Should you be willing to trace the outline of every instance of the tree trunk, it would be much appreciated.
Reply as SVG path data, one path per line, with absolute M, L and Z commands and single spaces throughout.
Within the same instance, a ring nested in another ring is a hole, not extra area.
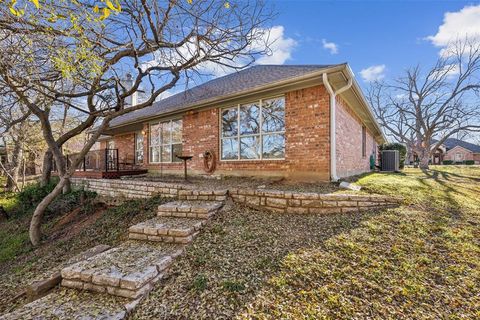
M 21 163 L 22 155 L 23 153 L 21 141 L 17 140 L 14 143 L 14 148 L 12 154 L 12 161 L 9 167 L 9 175 L 7 175 L 7 180 L 6 189 L 9 191 L 13 191 L 18 188 L 18 181 Z
M 429 153 L 425 152 L 423 154 L 419 155 L 419 165 L 420 169 L 424 170 L 428 170 L 429 169 L 429 165 L 430 157 Z
M 63 178 L 65 179 L 65 183 L 63 187 L 62 192 L 63 194 L 67 194 L 71 192 L 71 182 L 70 178 Z
M 29 234 L 32 245 L 37 246 L 40 244 L 41 238 L 41 226 L 44 214 L 47 208 L 53 201 L 61 192 L 67 180 L 60 176 L 60 181 L 53 190 L 53 191 L 46 196 L 37 206 L 34 212 L 30 223 Z
M 50 182 L 51 178 L 51 173 L 53 169 L 53 155 L 50 150 L 47 150 L 44 155 L 43 163 L 42 168 L 42 175 L 40 185 L 43 187 L 47 185 Z

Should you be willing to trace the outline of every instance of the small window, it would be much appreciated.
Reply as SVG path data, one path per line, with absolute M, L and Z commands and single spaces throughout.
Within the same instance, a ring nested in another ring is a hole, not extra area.
M 364 126 L 362 126 L 362 157 L 365 158 L 366 156 L 366 127 Z
M 182 154 L 182 120 L 174 120 L 163 122 L 150 125 L 149 153 L 150 157 L 150 163 L 171 162 L 180 162 L 182 161 L 175 156 Z
M 144 139 L 143 134 L 142 132 L 139 132 L 135 134 L 135 164 L 143 164 L 144 155 L 143 146 Z

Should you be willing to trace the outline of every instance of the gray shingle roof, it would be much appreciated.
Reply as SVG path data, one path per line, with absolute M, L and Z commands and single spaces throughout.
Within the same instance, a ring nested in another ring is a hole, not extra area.
M 447 150 L 449 150 L 457 146 L 460 146 L 471 151 L 475 153 L 480 153 L 480 146 L 469 142 L 453 138 L 449 138 L 445 140 L 444 145 L 446 146 Z
M 151 106 L 124 115 L 113 120 L 110 125 L 112 127 L 130 123 L 135 121 L 176 111 L 189 106 L 193 106 L 216 98 L 246 91 L 254 90 L 258 87 L 301 76 L 324 69 L 336 66 L 337 65 L 258 65 L 218 78 L 211 80 L 200 85 L 169 97 L 155 103 Z

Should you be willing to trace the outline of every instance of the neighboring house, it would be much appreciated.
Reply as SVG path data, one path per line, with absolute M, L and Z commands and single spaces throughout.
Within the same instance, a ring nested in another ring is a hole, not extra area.
M 480 146 L 469 142 L 453 138 L 447 138 L 437 149 L 432 156 L 430 162 L 433 164 L 441 164 L 445 161 L 453 161 L 453 163 L 465 163 L 465 161 L 474 161 L 475 164 L 480 164 Z M 409 158 L 410 163 L 415 162 L 416 156 L 414 153 L 413 159 L 411 155 Z M 435 143 L 439 140 L 432 140 L 432 143 Z
M 461 140 L 452 138 L 448 138 L 443 144 L 444 148 L 446 148 L 446 153 L 443 160 L 450 160 L 456 163 L 462 163 L 469 160 L 475 162 L 475 164 L 480 164 L 480 146 L 478 145 Z
M 259 65 L 213 80 L 164 99 L 147 108 L 129 113 L 112 121 L 107 134 L 111 137 L 100 139 L 101 147 L 118 150 L 119 163 L 132 163 L 153 173 L 178 173 L 183 171 L 183 163 L 174 155 L 189 155 L 193 157 L 188 163 L 189 173 L 202 174 L 214 169 L 214 174 L 260 176 L 275 176 L 308 180 L 332 180 L 370 171 L 370 156 L 377 157 L 377 145 L 385 142 L 385 138 L 348 65 Z M 204 158 L 206 150 L 214 155 L 214 160 Z

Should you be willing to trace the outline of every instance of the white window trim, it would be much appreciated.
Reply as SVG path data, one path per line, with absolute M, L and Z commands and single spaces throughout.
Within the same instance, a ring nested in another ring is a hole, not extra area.
M 142 132 L 143 131 L 140 131 L 135 133 L 134 142 L 134 163 L 137 164 L 145 164 L 145 159 L 144 144 L 144 140 L 145 138 Z M 137 138 L 138 136 L 142 136 L 142 144 L 141 149 L 138 148 L 137 143 Z M 143 157 L 142 163 L 139 163 L 137 154 L 138 154 L 141 153 Z
M 263 136 L 267 135 L 283 134 L 286 141 L 286 127 L 284 131 L 279 131 L 264 133 L 262 132 L 263 122 L 263 101 L 269 100 L 280 99 L 284 99 L 285 101 L 285 96 L 281 95 L 283 96 L 278 96 L 261 99 L 248 102 L 241 103 L 231 106 L 224 107 L 220 108 L 219 117 L 219 158 L 221 162 L 232 162 L 245 161 L 249 162 L 256 161 L 284 161 L 286 157 L 278 158 L 263 158 Z M 255 104 L 259 102 L 260 112 L 260 116 L 259 133 L 253 134 L 248 134 L 240 135 L 240 107 L 247 105 Z M 249 137 L 259 137 L 260 141 L 260 157 L 253 159 L 241 159 L 240 154 L 240 140 L 241 136 L 242 138 Z M 222 115 L 223 111 L 230 109 L 237 109 L 237 122 L 238 126 L 237 131 L 237 135 L 229 137 L 223 137 L 223 130 Z M 222 141 L 225 139 L 238 139 L 238 144 L 237 159 L 222 159 Z M 285 144 L 285 154 L 286 152 L 286 142 Z M 286 102 L 285 104 L 285 110 L 286 108 Z
M 172 130 L 170 130 L 169 144 L 165 144 L 163 143 L 163 139 L 160 139 L 160 143 L 157 145 L 152 146 L 151 144 L 152 138 L 151 140 L 152 133 L 151 126 L 159 124 L 168 123 L 170 124 L 175 121 L 182 121 L 181 131 L 183 136 L 183 119 L 181 118 L 173 118 L 175 119 L 171 119 L 163 121 L 157 121 L 149 123 L 148 149 L 148 163 L 151 164 L 158 164 L 175 163 L 179 163 L 173 161 L 173 152 L 172 147 L 173 145 L 182 144 L 183 146 L 183 141 L 179 143 L 172 143 Z M 152 148 L 154 147 L 158 147 L 160 148 L 159 155 L 159 159 L 163 158 L 162 157 L 161 154 L 163 146 L 170 146 L 171 151 L 170 154 L 170 160 L 168 161 L 151 161 Z M 162 130 L 163 132 L 163 127 Z

